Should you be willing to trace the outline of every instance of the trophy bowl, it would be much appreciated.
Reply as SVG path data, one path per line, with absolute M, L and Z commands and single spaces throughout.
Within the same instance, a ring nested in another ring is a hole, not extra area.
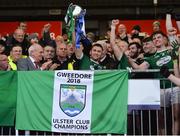
M 72 5 L 73 13 L 73 17 L 77 17 L 81 14 L 82 10 L 82 8 L 80 6 L 76 5 Z

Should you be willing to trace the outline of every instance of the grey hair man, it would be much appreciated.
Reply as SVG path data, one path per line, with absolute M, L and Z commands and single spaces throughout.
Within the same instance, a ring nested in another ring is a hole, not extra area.
M 42 64 L 40 63 L 43 58 L 43 47 L 42 49 L 41 45 L 37 44 L 33 44 L 33 46 L 32 44 L 28 50 L 29 56 L 26 58 L 20 59 L 17 64 L 18 71 L 19 70 L 25 70 L 29 71 L 34 70 L 47 70 L 51 65 L 52 61 L 49 61 Z

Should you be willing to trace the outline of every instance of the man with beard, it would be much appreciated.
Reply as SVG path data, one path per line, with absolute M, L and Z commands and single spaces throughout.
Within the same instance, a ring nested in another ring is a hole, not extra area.
M 131 42 L 133 43 L 130 43 L 128 49 L 129 47 L 129 54 L 130 58 L 132 58 L 136 64 L 137 62 L 138 66 L 140 64 L 143 62 L 143 57 L 141 44 L 140 46 L 139 43 L 135 42 Z

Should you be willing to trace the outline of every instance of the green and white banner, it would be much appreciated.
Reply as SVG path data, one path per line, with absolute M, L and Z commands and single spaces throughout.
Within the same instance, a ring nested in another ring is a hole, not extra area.
M 24 72 L 22 71 L 18 72 L 18 97 L 17 102 L 16 125 L 16 129 L 23 130 L 34 130 L 47 131 L 69 133 L 104 133 L 125 134 L 127 131 L 127 107 L 128 85 L 128 71 L 119 72 L 121 71 L 70 71 L 64 70 L 62 71 L 34 71 Z

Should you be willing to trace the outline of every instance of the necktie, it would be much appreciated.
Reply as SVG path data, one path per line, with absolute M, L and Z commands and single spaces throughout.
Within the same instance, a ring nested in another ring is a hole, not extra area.
M 34 62 L 36 70 L 37 69 L 39 69 L 39 63 L 38 62 Z

